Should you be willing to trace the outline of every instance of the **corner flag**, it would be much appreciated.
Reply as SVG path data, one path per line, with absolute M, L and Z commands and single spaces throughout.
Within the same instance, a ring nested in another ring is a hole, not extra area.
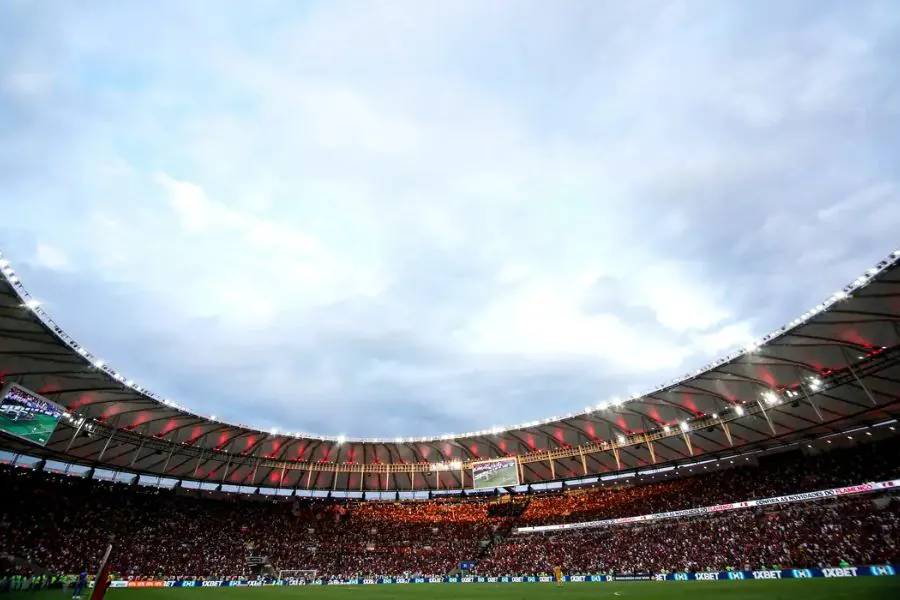
M 106 591 L 109 586 L 109 561 L 113 546 L 110 544 L 107 549 L 102 560 L 100 569 L 95 579 L 94 587 L 89 600 L 103 600 Z

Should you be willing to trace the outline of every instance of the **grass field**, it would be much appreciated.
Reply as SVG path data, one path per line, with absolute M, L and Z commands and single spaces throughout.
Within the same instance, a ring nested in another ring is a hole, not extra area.
M 0 413 L 0 429 L 14 435 L 40 445 L 45 445 L 55 430 L 58 424 L 58 419 L 52 416 L 40 414 L 36 415 L 34 419 L 28 420 L 13 420 Z
M 480 473 L 475 476 L 474 483 L 475 488 L 488 488 L 514 486 L 519 485 L 518 468 L 514 462 L 511 466 L 491 471 L 485 471 Z
M 533 600 L 549 598 L 568 600 L 579 600 L 608 598 L 612 600 L 699 600 L 724 598 L 730 600 L 770 600 L 893 599 L 900 598 L 900 577 L 862 577 L 864 578 L 756 581 L 588 583 L 569 583 L 560 588 L 552 584 L 523 583 L 479 584 L 437 584 L 301 587 L 112 589 L 106 595 L 116 600 L 211 600 L 221 598 L 228 600 L 279 600 L 293 598 L 320 600 Z M 31 598 L 38 600 L 69 598 L 70 594 L 57 591 L 11 593 L 10 598 Z

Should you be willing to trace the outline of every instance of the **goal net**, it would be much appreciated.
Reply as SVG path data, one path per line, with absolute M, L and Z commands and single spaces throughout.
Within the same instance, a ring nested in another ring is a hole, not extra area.
M 316 578 L 317 570 L 299 570 L 296 569 L 292 570 L 279 570 L 278 575 L 278 580 L 312 580 Z

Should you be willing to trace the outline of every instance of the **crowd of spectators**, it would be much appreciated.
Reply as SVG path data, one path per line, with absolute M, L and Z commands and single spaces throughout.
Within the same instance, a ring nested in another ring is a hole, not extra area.
M 632 478 L 628 484 L 525 497 L 500 502 L 483 499 L 441 499 L 406 502 L 373 502 L 354 500 L 204 494 L 195 490 L 156 488 L 99 481 L 4 466 L 0 468 L 0 548 L 14 557 L 61 575 L 95 568 L 109 540 L 115 544 L 111 568 L 119 575 L 134 577 L 226 577 L 248 573 L 247 556 L 265 556 L 274 569 L 305 569 L 329 576 L 379 576 L 446 575 L 465 561 L 476 561 L 481 574 L 535 573 L 559 566 L 571 572 L 722 568 L 728 566 L 781 564 L 800 567 L 846 559 L 852 562 L 880 562 L 897 559 L 898 511 L 895 505 L 877 511 L 870 495 L 854 502 L 805 504 L 765 513 L 744 510 L 717 517 L 672 521 L 650 526 L 630 526 L 520 537 L 512 533 L 514 526 L 577 521 L 644 514 L 898 477 L 898 441 L 893 440 L 812 456 L 792 451 L 761 461 L 759 466 L 730 468 L 708 474 L 644 483 Z
M 338 576 L 365 576 L 384 573 L 437 575 L 448 573 L 462 561 L 476 558 L 483 542 L 490 539 L 500 520 L 487 516 L 487 502 L 434 501 L 413 503 L 335 502 L 322 500 L 231 497 L 198 497 L 183 490 L 169 490 L 73 478 L 55 474 L 0 467 L 0 545 L 6 552 L 57 573 L 74 573 L 96 564 L 110 539 L 115 542 L 112 571 L 126 576 L 225 576 L 245 573 L 247 555 L 264 556 L 277 569 L 307 569 Z
M 671 478 L 645 486 L 639 480 L 628 486 L 597 486 L 588 489 L 576 490 L 564 495 L 554 494 L 534 495 L 520 522 L 526 525 L 562 523 L 617 518 L 676 510 L 825 489 L 864 482 L 900 479 L 900 437 L 892 437 L 881 441 L 814 455 L 793 451 L 762 458 L 757 464 L 747 465 L 740 460 L 711 472 L 706 464 L 695 468 L 696 476 Z
M 491 575 L 549 573 L 555 565 L 567 572 L 584 574 L 607 573 L 647 573 L 696 571 L 755 570 L 778 568 L 805 568 L 835 566 L 844 562 L 858 565 L 896 563 L 900 558 L 900 505 L 894 501 L 880 510 L 869 497 L 858 500 L 797 505 L 781 510 L 760 511 L 750 510 L 640 525 L 611 526 L 592 529 L 568 530 L 512 537 L 492 548 L 490 555 L 478 562 L 478 574 Z

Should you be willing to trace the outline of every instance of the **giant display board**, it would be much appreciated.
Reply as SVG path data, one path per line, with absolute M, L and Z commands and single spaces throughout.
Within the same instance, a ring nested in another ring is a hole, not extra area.
M 473 481 L 473 489 L 479 489 L 505 487 L 518 486 L 520 482 L 519 477 L 518 463 L 516 458 L 505 458 L 473 463 L 472 467 Z
M 10 383 L 3 387 L 0 393 L 0 431 L 41 446 L 46 445 L 56 428 L 60 420 L 65 413 L 65 409 L 53 402 L 15 383 Z

